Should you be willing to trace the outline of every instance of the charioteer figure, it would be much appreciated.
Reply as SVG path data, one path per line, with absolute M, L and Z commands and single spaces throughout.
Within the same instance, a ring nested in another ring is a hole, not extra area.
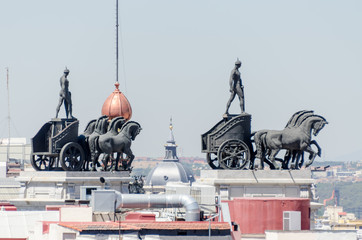
M 236 62 L 235 61 L 235 66 L 231 73 L 229 82 L 231 95 L 227 103 L 225 115 L 226 117 L 228 114 L 229 108 L 236 95 L 238 96 L 240 103 L 241 113 L 245 113 L 244 96 L 244 92 L 241 78 L 240 74 L 239 69 L 241 66 L 241 62 L 238 58 Z
M 66 118 L 68 119 L 69 114 L 71 118 L 74 118 L 72 114 L 72 108 L 71 93 L 69 90 L 69 81 L 67 78 L 68 74 L 69 76 L 69 71 L 67 68 L 64 70 L 64 74 L 60 79 L 60 83 L 61 89 L 59 94 L 60 96 L 58 105 L 56 109 L 56 118 L 58 118 L 58 114 L 61 106 L 64 101 L 64 105 L 66 114 Z

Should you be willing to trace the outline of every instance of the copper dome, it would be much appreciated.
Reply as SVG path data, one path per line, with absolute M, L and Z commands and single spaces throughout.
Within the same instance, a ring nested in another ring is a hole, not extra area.
M 129 102 L 123 93 L 119 91 L 119 84 L 117 81 L 115 84 L 116 89 L 113 92 L 105 101 L 102 108 L 102 115 L 107 115 L 110 119 L 121 116 L 125 118 L 127 120 L 131 119 L 132 115 L 132 110 L 131 106 Z

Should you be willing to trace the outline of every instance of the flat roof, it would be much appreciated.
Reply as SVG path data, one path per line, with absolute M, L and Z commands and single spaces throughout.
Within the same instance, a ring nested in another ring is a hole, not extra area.
M 76 230 L 80 232 L 85 231 L 101 231 L 124 230 L 140 230 L 144 229 L 153 230 L 209 230 L 209 222 L 184 222 L 180 221 L 170 222 L 132 222 L 123 221 L 119 222 L 61 222 L 57 225 Z M 210 226 L 212 230 L 230 230 L 230 225 L 225 222 L 211 222 Z

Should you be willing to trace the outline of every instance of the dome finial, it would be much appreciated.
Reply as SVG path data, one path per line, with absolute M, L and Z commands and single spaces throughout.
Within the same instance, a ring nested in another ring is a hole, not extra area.
M 120 85 L 118 81 L 114 84 L 117 90 L 119 90 L 119 85 Z
M 173 130 L 172 119 L 172 115 L 170 118 L 170 123 L 169 127 L 171 131 Z

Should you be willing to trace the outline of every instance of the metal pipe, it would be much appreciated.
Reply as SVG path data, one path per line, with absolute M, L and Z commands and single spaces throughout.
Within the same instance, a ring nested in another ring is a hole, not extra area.
M 117 204 L 117 208 L 179 208 L 181 207 L 186 209 L 186 221 L 200 221 L 200 209 L 198 204 L 196 200 L 192 197 L 188 195 L 168 194 L 161 195 L 139 194 L 122 194 L 116 191 Z

